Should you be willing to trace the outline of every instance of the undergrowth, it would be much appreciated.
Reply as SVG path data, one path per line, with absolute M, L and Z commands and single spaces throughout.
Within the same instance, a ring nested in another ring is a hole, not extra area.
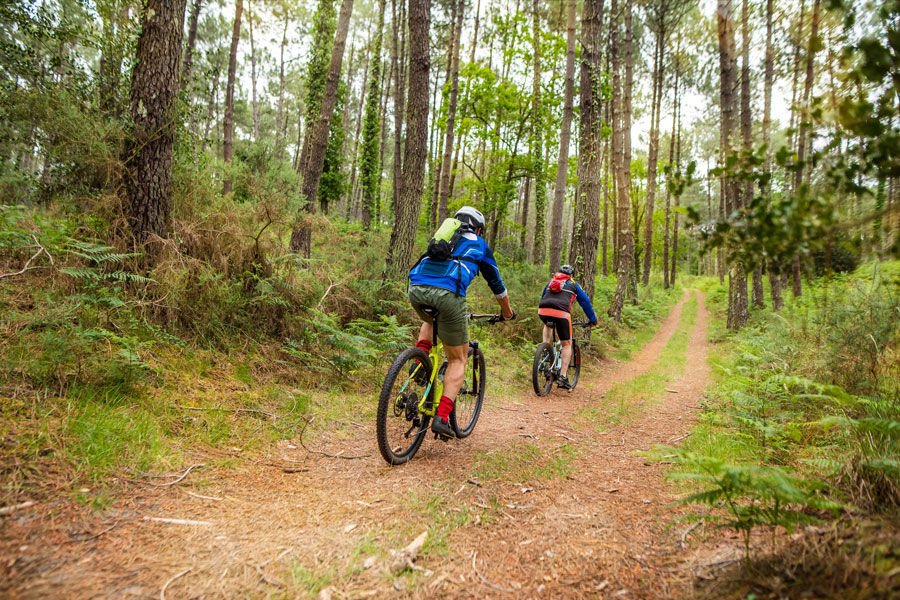
M 735 334 L 725 334 L 720 327 L 710 331 L 722 350 L 711 357 L 716 385 L 704 405 L 699 425 L 681 448 L 661 448 L 657 451 L 677 464 L 672 477 L 690 482 L 681 503 L 709 507 L 693 516 L 743 533 L 749 559 L 752 531 L 761 527 L 774 533 L 844 514 L 848 518 L 883 518 L 900 508 L 900 401 L 900 263 L 866 264 L 856 272 L 806 284 L 801 298 L 788 298 L 783 311 L 758 310 L 747 327 Z M 703 284 L 720 323 L 727 301 L 727 289 L 708 279 Z

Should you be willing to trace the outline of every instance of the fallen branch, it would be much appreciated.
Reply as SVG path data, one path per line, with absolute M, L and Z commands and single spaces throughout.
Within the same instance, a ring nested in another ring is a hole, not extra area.
M 686 541 L 686 537 L 696 528 L 704 521 L 702 520 L 696 522 L 683 532 L 681 536 L 681 548 L 684 549 L 687 547 Z
M 165 600 L 165 592 L 169 585 L 179 578 L 186 574 L 192 570 L 192 568 L 188 568 L 169 579 L 164 585 L 161 590 L 160 595 L 160 600 Z
M 510 408 L 497 406 L 498 409 L 513 412 L 526 412 L 530 409 L 524 408 Z
M 219 501 L 224 500 L 224 498 L 222 497 L 205 496 L 188 491 L 186 491 L 187 494 L 193 497 L 201 499 Z
M 273 413 L 256 409 L 234 408 L 236 409 L 213 407 L 209 408 L 203 407 L 180 406 L 178 407 L 185 410 L 204 411 L 226 412 L 243 413 L 251 413 L 262 414 L 270 418 L 274 421 L 278 420 L 278 415 Z
M 538 439 L 537 436 L 530 434 L 520 434 L 522 433 L 516 435 L 519 437 L 524 437 L 533 439 L 537 440 Z
M 178 519 L 159 517 L 144 516 L 142 520 L 173 524 L 193 526 L 211 526 L 213 523 L 205 521 Z
M 665 391 L 669 393 L 676 393 L 674 394 L 680 393 L 676 390 L 666 388 Z
M 361 459 L 366 458 L 371 456 L 371 454 L 352 456 L 345 456 L 338 454 L 337 455 L 317 450 L 312 450 L 306 447 L 303 441 L 303 434 L 306 428 L 314 419 L 308 419 L 304 417 L 304 424 L 299 434 L 299 443 L 307 453 L 319 454 L 320 455 L 331 458 L 336 458 L 348 460 Z
M 11 514 L 16 511 L 32 506 L 36 503 L 33 501 L 26 501 L 21 503 L 0 508 L 0 516 L 3 516 Z
M 473 570 L 482 583 L 492 589 L 505 593 L 510 594 L 514 593 L 513 590 L 508 589 L 498 585 L 491 582 L 481 575 L 476 566 L 477 551 L 473 551 L 472 564 Z
M 681 435 L 666 442 L 670 444 L 673 443 L 680 441 L 684 439 L 690 435 L 690 433 L 686 433 L 688 434 Z
M 300 473 L 309 472 L 310 468 L 287 467 L 283 467 L 282 470 L 285 473 L 291 474 L 296 473 Z
M 54 262 L 52 256 L 39 242 L 35 236 L 31 234 L 32 239 L 35 241 L 35 245 L 40 249 L 31 257 L 28 260 L 22 269 L 16 272 L 4 274 L 0 274 L 0 279 L 22 274 L 29 270 L 31 262 L 35 260 L 41 253 L 46 253 L 52 265 Z
M 200 463 L 189 466 L 188 468 L 182 475 L 173 481 L 165 483 L 160 484 L 156 484 L 151 482 L 142 482 L 155 487 L 165 487 L 174 485 L 185 479 L 187 476 L 193 469 L 205 466 L 205 463 Z

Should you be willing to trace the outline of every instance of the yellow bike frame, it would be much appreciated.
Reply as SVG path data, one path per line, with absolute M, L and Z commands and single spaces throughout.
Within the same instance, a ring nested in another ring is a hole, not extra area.
M 438 370 L 438 366 L 440 362 L 443 344 L 440 342 L 433 346 L 428 355 L 432 365 L 432 371 L 428 387 L 418 405 L 418 412 L 433 417 L 435 416 L 438 404 L 443 391 L 443 380 L 437 378 Z M 409 377 L 414 377 L 422 366 L 421 362 Z M 429 396 L 439 401 L 432 400 L 429 409 L 428 404 Z M 434 395 L 429 393 L 434 387 Z

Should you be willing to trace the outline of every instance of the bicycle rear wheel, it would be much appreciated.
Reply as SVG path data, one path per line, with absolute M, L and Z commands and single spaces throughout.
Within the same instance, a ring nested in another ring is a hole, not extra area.
M 554 361 L 553 350 L 549 343 L 543 342 L 537 346 L 535 357 L 533 363 L 532 378 L 533 388 L 537 396 L 543 396 L 549 393 L 552 387 L 554 378 L 552 371 L 552 366 Z
M 423 440 L 428 427 L 429 417 L 418 412 L 418 404 L 424 395 L 430 380 L 432 367 L 429 355 L 419 348 L 412 347 L 405 350 L 399 355 L 390 368 L 383 384 L 378 403 L 376 429 L 379 451 L 389 465 L 398 465 L 406 463 L 415 455 Z M 421 365 L 416 365 L 417 359 Z
M 580 348 L 574 338 L 572 341 L 573 346 L 572 353 L 567 371 L 567 378 L 571 387 L 570 389 L 574 389 L 579 379 L 581 362 L 581 355 Z
M 450 416 L 450 423 L 458 438 L 465 438 L 471 434 L 479 417 L 486 388 L 485 367 L 485 358 L 481 349 L 470 346 L 462 385 L 456 399 L 454 408 Z

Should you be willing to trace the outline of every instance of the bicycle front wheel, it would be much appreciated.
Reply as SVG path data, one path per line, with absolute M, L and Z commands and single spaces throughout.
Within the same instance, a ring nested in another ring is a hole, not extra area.
M 470 346 L 463 382 L 456 399 L 454 408 L 450 416 L 450 423 L 458 438 L 464 438 L 470 435 L 474 429 L 481 412 L 482 404 L 486 389 L 485 366 L 485 358 L 481 349 Z
M 403 351 L 395 360 L 390 368 L 383 384 L 378 404 L 376 430 L 379 451 L 389 465 L 399 465 L 408 462 L 415 454 L 423 441 L 428 425 L 429 417 L 418 412 L 418 405 L 424 395 L 431 377 L 432 366 L 428 354 L 418 348 L 413 347 Z
M 554 361 L 553 350 L 549 343 L 543 342 L 537 346 L 535 357 L 533 363 L 532 378 L 533 388 L 537 396 L 544 396 L 550 392 L 554 379 L 552 371 L 552 366 Z
M 571 387 L 570 389 L 574 389 L 579 379 L 581 363 L 581 355 L 580 348 L 573 338 L 572 343 L 573 343 L 572 354 L 567 371 L 567 378 Z

